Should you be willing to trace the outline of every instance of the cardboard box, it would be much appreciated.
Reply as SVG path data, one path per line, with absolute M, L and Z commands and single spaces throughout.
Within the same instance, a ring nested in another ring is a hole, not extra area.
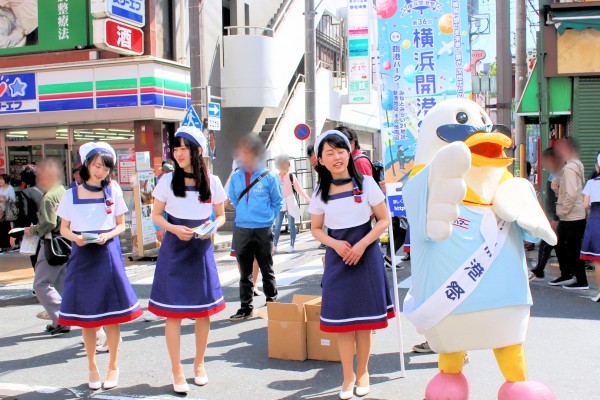
M 307 353 L 308 359 L 327 361 L 340 362 L 340 359 L 336 334 L 323 332 L 320 329 L 321 298 L 305 303 L 305 309 L 307 321 Z
M 299 295 L 294 295 L 291 303 L 281 303 L 275 302 L 267 304 L 268 322 L 268 356 L 272 358 L 303 361 L 307 358 L 307 329 L 305 309 L 304 304 L 308 302 L 320 299 L 318 296 Z

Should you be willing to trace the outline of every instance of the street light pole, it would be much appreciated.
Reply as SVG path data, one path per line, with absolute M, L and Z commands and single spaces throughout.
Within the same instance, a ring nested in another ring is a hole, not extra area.
M 310 128 L 311 132 L 311 136 L 315 137 L 319 134 L 316 131 L 316 41 L 315 16 L 317 13 L 314 6 L 314 0 L 305 0 L 305 56 L 304 60 L 305 78 L 305 122 Z
M 527 65 L 526 42 L 526 4 L 525 0 L 516 0 L 516 49 L 515 72 L 515 100 L 517 104 L 521 99 L 524 89 L 526 78 Z M 526 127 L 522 117 L 515 116 L 515 143 L 518 150 L 519 157 L 520 177 L 526 177 Z
M 203 27 L 203 4 L 204 0 L 189 0 L 189 33 L 190 55 L 190 68 L 191 84 L 192 106 L 199 115 L 201 119 L 208 114 L 202 110 L 206 107 L 208 101 L 206 98 L 206 91 L 204 87 L 203 70 L 203 50 L 201 34 Z

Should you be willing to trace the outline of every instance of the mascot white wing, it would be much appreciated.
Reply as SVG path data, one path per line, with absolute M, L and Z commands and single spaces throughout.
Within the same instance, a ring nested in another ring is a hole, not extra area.
M 459 204 L 463 201 L 467 191 L 465 177 L 471 165 L 471 153 L 467 145 L 462 142 L 455 142 L 444 147 L 437 152 L 429 166 L 427 220 L 427 235 L 429 239 L 437 241 L 445 240 L 452 234 L 452 225 L 459 216 Z
M 500 185 L 495 194 L 493 207 L 497 216 L 508 222 L 515 222 L 532 236 L 540 238 L 552 246 L 557 243 L 557 237 L 536 198 L 534 188 L 528 180 L 521 178 L 514 178 L 508 180 Z

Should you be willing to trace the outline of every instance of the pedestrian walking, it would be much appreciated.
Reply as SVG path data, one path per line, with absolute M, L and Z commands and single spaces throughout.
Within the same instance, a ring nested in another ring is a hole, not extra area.
M 556 152 L 564 163 L 558 183 L 558 196 L 556 210 L 560 221 L 557 228 L 558 243 L 555 248 L 561 273 L 560 277 L 548 283 L 554 286 L 561 286 L 566 289 L 575 290 L 587 289 L 588 285 L 584 261 L 580 259 L 581 246 L 586 225 L 586 213 L 583 200 L 583 189 L 585 181 L 584 167 L 578 157 L 576 144 L 572 138 L 566 138 L 558 141 L 556 145 Z
M 36 184 L 36 165 L 27 165 L 20 174 L 22 189 L 16 193 L 16 201 L 18 209 L 18 214 L 17 218 L 12 225 L 15 228 L 25 228 L 38 223 L 38 214 L 44 193 Z M 30 260 L 34 269 L 37 262 L 37 253 L 30 256 Z M 17 238 L 13 235 L 10 243 L 12 248 L 17 248 Z
M 11 229 L 11 223 L 7 218 L 9 203 L 12 202 L 16 202 L 16 195 L 14 189 L 11 185 L 11 178 L 6 174 L 0 174 L 0 254 L 11 249 L 10 237 L 8 233 Z
M 556 232 L 559 220 L 556 210 L 556 206 L 557 196 L 552 187 L 553 182 L 557 179 L 557 175 L 560 171 L 561 167 L 560 161 L 557 156 L 553 148 L 547 148 L 542 152 L 541 159 L 542 166 L 549 174 L 549 178 L 546 184 L 546 200 L 544 208 L 549 221 Z M 537 265 L 531 270 L 530 279 L 539 278 L 544 278 L 545 274 L 544 270 L 554 248 L 543 240 L 541 240 L 539 247 Z
M 588 218 L 583 240 L 580 258 L 583 260 L 593 261 L 595 269 L 596 278 L 598 291 L 598 295 L 591 297 L 594 302 L 600 302 L 600 176 L 597 176 L 587 182 L 583 190 L 584 200 L 584 207 L 591 210 Z M 600 153 L 597 154 L 595 169 L 600 174 Z
M 273 223 L 282 206 L 283 198 L 279 179 L 266 168 L 264 159 L 266 150 L 260 138 L 254 134 L 248 134 L 239 140 L 236 150 L 236 156 L 240 169 L 231 176 L 229 188 L 229 199 L 236 210 L 235 221 L 236 226 L 233 236 L 236 256 L 240 269 L 240 309 L 229 319 L 233 321 L 237 321 L 249 318 L 253 310 L 253 296 L 252 269 L 254 258 L 258 262 L 263 281 L 263 289 L 267 302 L 275 301 L 278 293 L 273 268 Z
M 295 222 L 301 218 L 301 211 L 297 196 L 300 196 L 310 203 L 310 197 L 303 189 L 295 174 L 290 172 L 290 163 L 288 154 L 282 154 L 276 158 L 275 165 L 278 170 L 278 176 L 281 186 L 284 200 L 282 208 L 278 214 L 275 222 L 274 243 L 276 251 L 280 236 L 282 224 L 285 217 L 287 218 L 290 235 L 290 245 L 286 251 L 293 254 L 296 236 L 296 229 Z
M 72 242 L 73 248 L 67 264 L 67 269 L 58 324 L 65 326 L 78 326 L 83 328 L 84 343 L 89 365 L 89 389 L 96 390 L 101 387 L 101 380 L 96 361 L 96 328 L 103 326 L 106 331 L 109 354 L 109 365 L 103 387 L 107 389 L 116 387 L 119 381 L 118 350 L 120 339 L 120 324 L 133 320 L 142 315 L 139 303 L 126 274 L 122 257 L 122 251 L 118 236 L 125 231 L 124 215 L 127 211 L 122 191 L 118 184 L 111 179 L 116 160 L 115 150 L 108 144 L 103 142 L 88 142 L 81 146 L 79 152 L 83 164 L 80 171 L 83 182 L 79 187 L 67 190 L 59 205 L 57 213 L 61 220 L 61 235 Z
M 340 126 L 335 129 L 342 133 L 346 136 L 350 143 L 351 147 L 351 153 L 354 163 L 356 170 L 363 175 L 369 176 L 373 176 L 373 166 L 371 160 L 364 153 L 361 149 L 359 143 L 358 134 L 353 129 L 344 126 Z
M 45 193 L 41 200 L 35 224 L 25 228 L 24 235 L 29 236 L 36 236 L 40 238 L 42 244 L 38 251 L 33 286 L 37 298 L 50 318 L 51 322 L 46 328 L 47 332 L 53 335 L 69 332 L 71 328 L 58 323 L 67 264 L 57 265 L 49 265 L 43 244 L 47 235 L 58 234 L 60 230 L 59 219 L 56 213 L 57 208 L 66 190 L 62 184 L 64 178 L 63 167 L 57 159 L 47 158 L 37 164 L 36 173 L 36 189 Z
M 350 141 L 338 130 L 325 132 L 318 137 L 315 146 L 318 157 L 319 186 L 313 195 L 309 208 L 311 215 L 311 230 L 314 237 L 327 246 L 322 284 L 323 291 L 320 330 L 338 334 L 338 343 L 344 379 L 339 395 L 340 399 L 349 399 L 353 397 L 355 386 L 357 396 L 364 396 L 370 392 L 368 365 L 371 349 L 372 330 L 388 327 L 388 319 L 396 315 L 387 278 L 382 254 L 378 247 L 378 239 L 388 227 L 390 223 L 384 195 L 372 177 L 360 175 L 352 161 Z M 358 356 L 358 364 L 356 374 L 353 365 L 355 350 Z M 328 226 L 328 233 L 323 232 L 322 227 L 324 223 Z M 371 223 L 373 213 L 377 220 L 374 227 Z
M 175 134 L 171 146 L 175 163 L 174 172 L 163 175 L 153 192 L 154 204 L 152 215 L 153 221 L 166 232 L 159 253 L 148 308 L 155 316 L 166 317 L 165 336 L 171 362 L 173 391 L 186 394 L 189 390 L 181 362 L 180 347 L 182 318 L 195 318 L 196 350 L 194 364 L 195 384 L 201 386 L 208 384 L 204 361 L 210 328 L 210 317 L 226 308 L 214 256 L 211 238 L 217 228 L 225 224 L 224 204 L 227 197 L 219 178 L 209 173 L 203 157 L 207 154 L 206 139 L 200 130 L 194 127 L 180 127 Z M 209 219 L 214 209 L 216 218 L 214 222 Z M 195 228 L 209 228 L 204 234 Z

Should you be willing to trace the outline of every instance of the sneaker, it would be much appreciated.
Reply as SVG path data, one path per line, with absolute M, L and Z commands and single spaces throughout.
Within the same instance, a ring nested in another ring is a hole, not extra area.
M 247 319 L 251 317 L 252 315 L 252 309 L 239 309 L 236 314 L 235 314 L 229 317 L 230 321 L 239 321 Z
M 535 268 L 531 270 L 531 274 L 532 273 L 536 276 L 534 277 L 540 278 L 540 279 L 545 277 L 545 274 L 543 270 L 539 270 Z
M 430 347 L 428 343 L 429 342 L 426 342 L 413 346 L 413 352 L 420 353 L 433 353 L 433 351 Z
M 277 297 L 276 296 L 274 297 L 267 297 L 266 300 L 267 304 L 269 302 L 276 302 Z
M 143 320 L 146 322 L 154 322 L 159 321 L 165 319 L 152 313 L 148 313 L 144 316 Z
M 547 283 L 550 285 L 553 286 L 559 286 L 570 285 L 576 282 L 574 277 L 568 278 L 560 277 L 556 279 Z
M 407 254 L 400 259 L 403 261 L 410 261 L 411 259 L 410 253 L 405 253 Z
M 293 253 L 294 251 L 294 247 L 290 245 L 286 250 L 287 253 Z
M 264 293 L 258 289 L 256 287 L 253 292 L 254 297 L 258 297 L 264 295 Z
M 569 284 L 567 285 L 563 285 L 562 288 L 569 290 L 582 290 L 589 289 L 589 286 L 586 284 L 580 284 L 575 282 L 576 283 Z
M 599 292 L 596 296 L 592 296 L 591 299 L 592 301 L 596 302 L 600 302 L 600 294 Z
M 61 334 L 70 332 L 71 328 L 67 326 L 58 325 L 55 327 L 51 326 L 47 326 L 46 328 L 47 332 L 53 335 Z
M 386 268 L 391 269 L 392 267 L 392 262 L 390 258 L 386 255 L 385 257 L 384 255 L 384 263 Z
M 327 247 L 326 245 L 322 244 L 321 243 L 318 247 L 318 249 L 323 250 L 321 249 L 326 249 Z

